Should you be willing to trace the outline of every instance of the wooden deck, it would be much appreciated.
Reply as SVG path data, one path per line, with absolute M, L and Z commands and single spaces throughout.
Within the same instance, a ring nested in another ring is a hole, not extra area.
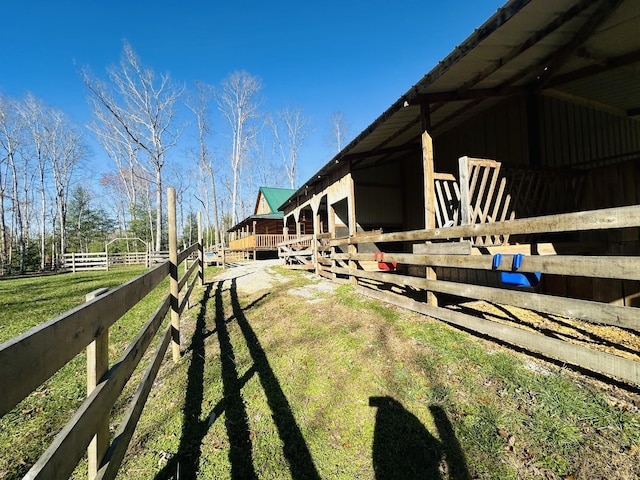
M 282 234 L 254 234 L 256 235 L 251 235 L 238 239 L 230 241 L 228 250 L 233 251 L 277 251 L 278 247 L 278 244 L 288 239 L 289 236 L 286 236 Z

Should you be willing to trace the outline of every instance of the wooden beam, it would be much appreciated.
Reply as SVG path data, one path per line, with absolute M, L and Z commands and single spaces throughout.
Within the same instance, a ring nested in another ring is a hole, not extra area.
M 574 318 L 591 323 L 614 326 L 640 331 L 640 317 L 638 313 L 638 308 L 621 306 L 594 301 L 561 297 L 530 292 L 445 281 L 438 280 L 434 281 L 416 277 L 380 272 L 359 270 L 349 273 L 362 278 L 419 289 L 430 290 L 459 297 L 482 300 L 499 304 L 509 305 L 544 313 Z M 335 268 L 335 273 L 347 273 L 348 269 Z
M 459 162 L 459 171 L 460 205 L 460 221 L 461 225 L 468 225 L 470 222 L 471 214 L 470 210 L 471 202 L 469 186 L 470 180 L 470 175 L 468 162 L 469 158 L 467 156 L 459 157 L 458 164 Z
M 365 159 L 377 156 L 384 156 L 391 155 L 396 153 L 400 153 L 412 150 L 416 150 L 420 148 L 420 145 L 416 142 L 411 142 L 398 146 L 394 147 L 382 148 L 377 147 L 371 150 L 365 152 L 361 152 L 350 154 L 345 155 L 344 158 L 345 159 L 355 162 Z
M 546 37 L 571 20 L 584 10 L 593 4 L 593 0 L 582 0 L 565 11 L 564 11 L 542 28 L 537 30 L 525 40 L 501 57 L 496 59 L 486 68 L 479 72 L 454 91 L 422 95 L 418 96 L 414 103 L 425 101 L 431 103 L 449 102 L 453 101 L 516 95 L 521 94 L 528 94 L 529 90 L 523 87 L 511 87 L 484 89 L 472 89 L 472 87 L 488 77 Z
M 130 403 L 129 408 L 118 429 L 115 434 L 115 439 L 106 454 L 100 469 L 97 473 L 96 480 L 110 480 L 115 479 L 123 459 L 147 400 L 150 391 L 159 370 L 166 351 L 171 340 L 171 328 L 169 325 L 165 330 L 160 342 L 135 395 Z
M 435 170 L 434 160 L 433 141 L 427 130 L 422 133 L 422 146 L 423 168 L 424 186 L 425 218 L 425 228 L 432 229 L 436 227 L 436 213 Z M 428 106 L 424 106 L 423 111 L 423 126 L 428 129 L 430 122 Z M 436 295 L 431 291 L 427 291 L 427 303 L 431 305 L 437 305 L 438 301 Z M 427 266 L 425 275 L 427 279 L 433 280 L 437 279 L 435 269 Z
M 86 349 L 87 361 L 87 397 L 95 389 L 109 369 L 109 332 L 107 329 L 93 341 Z M 96 476 L 100 462 L 108 448 L 109 444 L 109 415 L 105 413 L 98 421 L 96 432 L 87 449 L 88 467 L 88 476 L 91 480 Z M 103 294 L 107 293 L 108 288 L 102 288 L 89 293 L 85 297 L 85 301 L 88 302 Z
M 434 255 L 471 255 L 472 251 L 472 246 L 470 241 L 463 241 L 459 242 L 443 242 L 435 243 L 415 244 L 413 247 L 413 254 Z
M 548 81 L 546 87 L 551 88 L 559 86 L 570 82 L 601 73 L 617 68 L 623 67 L 635 63 L 640 62 L 640 50 L 634 51 L 618 57 L 609 58 L 590 66 L 561 75 L 551 77 Z
M 170 306 L 170 295 L 166 295 L 163 301 L 121 357 L 108 372 L 106 379 L 99 384 L 76 411 L 70 420 L 58 434 L 53 441 L 24 477 L 32 480 L 43 479 L 69 478 L 83 454 L 82 446 L 88 445 L 95 431 L 101 415 L 109 412 L 135 369 L 139 363 L 167 314 Z
M 526 95 L 530 93 L 530 89 L 519 86 L 503 86 L 495 88 L 473 89 L 460 89 L 452 91 L 439 92 L 419 94 L 415 98 L 414 102 L 422 104 L 445 103 L 460 101 L 477 100 L 482 100 L 490 98 L 503 97 L 518 95 Z M 439 108 L 434 108 L 432 112 L 436 111 Z
M 170 265 L 171 266 L 170 275 L 171 310 L 172 340 L 172 348 L 173 360 L 177 363 L 181 357 L 180 344 L 180 325 L 179 302 L 178 262 L 177 239 L 176 204 L 176 195 L 175 188 L 169 187 L 167 191 L 168 232 Z
M 604 352 L 593 350 L 585 347 L 518 328 L 474 317 L 463 313 L 428 305 L 403 297 L 358 286 L 355 291 L 364 295 L 430 316 L 467 330 L 471 330 L 498 340 L 578 366 L 635 384 L 640 383 L 640 363 L 621 357 Z
M 551 78 L 562 66 L 569 58 L 589 37 L 617 8 L 624 0 L 603 0 L 597 10 L 593 13 L 576 34 L 557 51 L 553 55 L 549 60 L 539 66 L 540 70 L 537 80 L 538 89 L 543 88 Z
M 547 274 L 628 280 L 640 280 L 640 262 L 636 256 L 583 256 L 531 255 L 522 257 L 519 272 L 540 272 Z M 493 268 L 493 257 L 489 255 L 432 255 L 385 252 L 384 257 L 385 261 L 411 265 L 426 265 L 455 268 L 482 270 L 491 270 L 505 272 L 513 272 L 512 266 L 514 255 L 510 254 L 503 254 L 500 266 Z M 348 254 L 335 254 L 335 260 L 374 261 L 374 253 L 359 253 L 347 257 Z
M 417 230 L 402 232 L 370 235 L 366 234 L 333 240 L 332 245 L 346 245 L 352 243 L 408 241 L 419 241 L 439 239 L 466 238 L 470 237 L 494 235 L 538 234 L 549 233 L 600 230 L 640 226 L 640 205 L 629 206 L 551 215 L 536 217 L 510 220 L 502 222 L 456 226 L 429 230 Z
M 3 388 L 3 393 L 0 397 L 0 416 L 4 415 L 20 401 L 56 372 L 137 303 L 162 281 L 169 274 L 169 263 L 165 262 L 154 269 L 89 302 L 73 309 L 20 335 L 9 340 L 0 346 L 0 384 Z

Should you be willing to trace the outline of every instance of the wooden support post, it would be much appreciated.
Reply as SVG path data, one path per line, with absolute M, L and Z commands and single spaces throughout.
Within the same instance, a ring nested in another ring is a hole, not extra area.
M 88 345 L 86 350 L 87 358 L 87 397 L 94 390 L 109 368 L 108 347 L 109 334 L 107 330 L 97 337 L 92 343 Z M 109 418 L 108 414 L 99 420 L 96 431 L 96 434 L 91 441 L 87 449 L 88 461 L 88 477 L 90 480 L 96 477 L 100 463 L 106 452 L 109 445 Z M 88 302 L 107 292 L 108 288 L 101 288 L 87 294 L 84 301 Z
M 75 252 L 72 252 L 72 268 L 72 272 L 74 273 L 76 272 L 75 259 Z
M 313 211 L 313 243 L 312 247 L 313 253 L 313 264 L 315 273 L 319 275 L 319 271 L 318 254 L 319 253 L 318 246 L 318 236 L 320 225 L 320 220 L 319 203 Z
M 177 259 L 177 235 L 176 212 L 176 199 L 175 188 L 169 187 L 167 193 L 168 219 L 169 253 L 170 269 L 171 318 L 172 332 L 172 350 L 174 363 L 180 359 L 180 318 L 178 310 L 179 306 L 178 272 Z
M 255 261 L 257 260 L 256 256 L 257 248 L 257 242 L 256 227 L 257 221 L 254 220 L 253 223 L 253 260 Z
M 459 158 L 460 204 L 460 215 L 461 225 L 468 225 L 471 220 L 470 204 L 469 177 L 468 157 L 464 156 Z
M 347 200 L 348 212 L 349 234 L 351 236 L 355 236 L 357 232 L 357 225 L 355 203 L 355 187 L 352 175 L 350 173 L 348 177 L 349 185 L 349 194 Z M 348 253 L 352 255 L 357 253 L 357 245 L 353 244 L 348 244 Z M 349 260 L 349 270 L 356 270 L 358 266 L 357 261 Z M 354 275 L 350 275 L 350 283 L 355 286 L 358 285 L 358 278 Z
M 436 227 L 435 208 L 435 172 L 434 163 L 433 142 L 429 133 L 425 130 L 422 135 L 423 172 L 424 176 L 424 191 L 425 213 L 425 229 L 432 229 Z M 435 293 L 427 291 L 427 303 L 431 305 L 437 306 L 438 302 Z M 426 270 L 426 278 L 429 280 L 436 280 L 436 270 L 427 265 Z
M 327 199 L 328 221 L 328 226 L 331 239 L 335 239 L 336 235 L 335 226 L 335 210 L 333 204 L 329 204 L 329 199 Z M 331 265 L 332 271 L 337 266 L 336 262 L 333 258 L 336 252 L 336 246 L 331 246 L 331 250 L 330 255 L 332 259 L 331 261 Z M 337 277 L 336 273 L 332 272 L 332 278 L 335 280 Z
M 301 236 L 301 231 L 299 215 L 300 212 L 298 212 L 298 214 L 296 218 L 296 237 L 298 240 Z
M 202 286 L 204 282 L 204 259 L 203 242 L 202 219 L 202 212 L 198 211 L 197 216 L 198 242 L 198 254 L 199 268 L 198 266 L 199 274 L 199 285 Z

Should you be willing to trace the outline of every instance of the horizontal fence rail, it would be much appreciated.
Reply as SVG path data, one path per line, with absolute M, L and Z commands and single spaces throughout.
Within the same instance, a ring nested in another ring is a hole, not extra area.
M 181 252 L 177 252 L 175 220 L 175 191 L 169 188 L 169 235 L 173 261 L 165 261 L 146 273 L 110 291 L 99 290 L 87 295 L 87 302 L 0 345 L 0 391 L 0 417 L 10 412 L 16 405 L 86 348 L 88 395 L 71 419 L 57 435 L 26 475 L 25 479 L 66 479 L 72 474 L 81 458 L 88 452 L 89 478 L 110 479 L 115 478 L 169 345 L 173 344 L 174 352 L 180 352 L 180 316 L 188 306 L 190 296 L 197 282 L 203 281 L 203 268 L 202 235 L 199 216 L 198 242 Z M 171 288 L 115 364 L 108 367 L 108 330 L 127 312 L 161 284 L 169 276 Z M 153 355 L 112 443 L 109 443 L 109 414 L 133 373 L 159 332 L 162 332 Z M 178 279 L 179 266 L 185 262 L 184 275 Z M 171 322 L 166 321 L 170 311 Z
M 354 282 L 360 292 L 402 306 L 526 349 L 635 384 L 640 384 L 640 362 L 524 329 L 415 300 L 416 292 L 423 291 L 523 308 L 537 312 L 640 332 L 640 308 L 586 298 L 576 298 L 568 292 L 563 296 L 540 292 L 535 286 L 519 288 L 501 284 L 502 272 L 536 273 L 543 279 L 547 276 L 588 279 L 598 282 L 618 282 L 633 292 L 640 290 L 640 258 L 636 255 L 563 255 L 544 244 L 544 254 L 515 254 L 519 250 L 525 253 L 536 250 L 533 245 L 505 245 L 498 262 L 493 254 L 473 245 L 474 240 L 481 236 L 503 235 L 509 237 L 526 234 L 564 233 L 568 234 L 640 227 L 640 206 L 630 206 L 469 225 L 454 225 L 450 227 L 390 233 L 360 233 L 355 236 L 333 239 L 329 242 L 333 249 L 329 259 L 318 260 L 320 274 Z M 445 268 L 449 272 L 471 272 L 465 281 L 425 276 L 428 268 Z M 377 244 L 384 244 L 385 252 L 370 250 Z M 406 294 L 391 293 L 388 286 L 395 286 Z M 364 252 L 356 251 L 361 244 L 367 244 Z M 406 253 L 408 246 L 415 253 Z
M 74 272 L 98 270 L 108 270 L 110 266 L 123 265 L 150 265 L 164 262 L 168 260 L 168 252 L 159 251 L 161 252 L 138 252 L 116 253 L 99 252 L 85 253 L 67 253 L 62 256 L 62 267 L 70 270 Z
M 320 236 L 306 235 L 300 237 L 292 238 L 283 241 L 278 244 L 278 257 L 284 261 L 285 265 L 291 268 L 304 269 L 308 270 L 314 268 L 314 257 L 316 256 L 318 240 Z

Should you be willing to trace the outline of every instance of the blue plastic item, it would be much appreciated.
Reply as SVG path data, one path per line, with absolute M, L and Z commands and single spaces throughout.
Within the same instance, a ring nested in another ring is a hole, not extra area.
M 493 256 L 492 263 L 492 269 L 496 269 L 500 266 L 502 257 L 502 254 L 498 253 Z
M 500 272 L 500 280 L 502 284 L 509 285 L 519 287 L 535 287 L 539 284 L 541 277 L 541 272 L 527 272 L 523 273 L 517 272 Z
M 512 272 L 500 272 L 500 280 L 502 284 L 518 287 L 536 287 L 540 282 L 541 276 L 541 272 L 515 272 L 521 267 L 524 254 L 515 254 L 513 257 Z M 495 255 L 494 257 L 494 265 L 495 263 Z

